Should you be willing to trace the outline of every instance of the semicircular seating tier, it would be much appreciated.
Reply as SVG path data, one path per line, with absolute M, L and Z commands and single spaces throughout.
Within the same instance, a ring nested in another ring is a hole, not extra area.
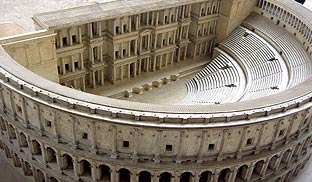
M 288 85 L 288 89 L 304 81 L 311 75 L 312 71 L 312 63 L 310 58 L 308 54 L 304 48 L 298 40 L 285 29 L 275 24 L 268 19 L 256 13 L 253 13 L 243 21 L 242 25 L 245 27 L 255 31 L 256 33 L 260 35 L 274 46 L 278 50 L 280 50 L 282 56 L 286 62 L 289 70 L 290 75 L 290 79 Z
M 277 93 L 294 86 L 300 83 L 306 79 L 311 75 L 311 61 L 304 49 L 296 39 L 285 30 L 271 22 L 267 19 L 255 14 L 253 14 L 244 21 L 243 25 L 234 30 L 215 50 L 217 56 L 202 70 L 186 83 L 188 94 L 180 104 L 216 104 L 243 101 L 271 95 Z M 267 32 L 265 35 L 260 32 Z M 254 29 L 260 30 L 254 32 Z
M 198 104 L 218 104 L 226 102 L 233 102 L 237 101 L 241 97 L 237 94 L 243 92 L 245 85 L 245 78 L 243 72 L 240 67 L 230 56 L 223 51 L 219 50 L 220 54 L 193 78 L 186 83 L 188 94 L 180 104 L 187 104 L 191 103 Z

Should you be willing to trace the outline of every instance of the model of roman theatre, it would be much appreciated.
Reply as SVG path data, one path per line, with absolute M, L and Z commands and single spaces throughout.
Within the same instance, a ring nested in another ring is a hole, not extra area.
M 291 0 L 120 0 L 37 14 L 33 18 L 37 31 L 0 37 L 0 150 L 17 168 L 21 168 L 25 176 L 33 176 L 36 182 L 69 182 L 74 181 L 101 182 L 214 182 L 255 181 L 291 181 L 304 166 L 311 156 L 312 116 L 312 12 Z

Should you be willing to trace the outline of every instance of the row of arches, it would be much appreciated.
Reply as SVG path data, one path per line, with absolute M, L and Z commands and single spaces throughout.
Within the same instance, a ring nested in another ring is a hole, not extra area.
M 41 169 L 37 168 L 26 161 L 22 158 L 17 155 L 17 154 L 13 152 L 0 140 L 0 149 L 2 149 L 4 151 L 5 155 L 7 158 L 12 160 L 14 167 L 21 168 L 22 168 L 23 174 L 26 176 L 33 176 L 36 182 L 58 182 L 60 181 L 56 178 L 52 176 L 49 176 L 42 171 Z
M 203 182 L 215 181 L 216 177 L 221 182 L 231 181 L 232 179 L 244 181 L 251 179 L 256 179 L 271 174 L 280 169 L 286 167 L 288 163 L 296 160 L 300 156 L 306 153 L 307 149 L 311 144 L 311 137 L 310 137 L 282 153 L 274 156 L 266 160 L 260 160 L 253 164 L 243 164 L 235 169 L 231 168 L 226 168 L 219 171 L 203 171 L 199 173 L 190 172 L 185 172 L 178 175 L 176 173 L 164 172 L 160 174 L 154 174 L 153 172 L 145 171 L 137 173 L 125 168 L 121 168 L 117 170 L 113 167 L 108 165 L 100 164 L 95 165 L 94 162 L 87 159 L 82 159 L 78 160 L 76 156 L 56 150 L 54 147 L 48 146 L 34 139 L 31 139 L 21 132 L 17 132 L 10 123 L 7 128 L 8 138 L 18 140 L 19 147 L 26 148 L 30 148 L 32 157 L 42 160 L 49 165 L 53 165 L 63 173 L 72 176 L 78 176 L 81 178 L 92 178 L 98 181 L 118 181 L 122 182 L 133 181 L 149 181 L 170 182 L 174 179 L 184 182 L 198 181 Z M 12 133 L 8 132 L 13 129 Z M 28 175 L 31 172 L 27 172 Z

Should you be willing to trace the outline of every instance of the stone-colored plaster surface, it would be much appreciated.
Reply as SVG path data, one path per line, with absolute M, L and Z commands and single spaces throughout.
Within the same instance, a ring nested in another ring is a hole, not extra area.
M 0 2 L 0 10 L 1 14 L 0 18 L 0 22 L 9 21 L 16 23 L 21 26 L 27 31 L 34 31 L 34 26 L 32 22 L 31 18 L 33 14 L 39 13 L 51 10 L 56 10 L 75 6 L 80 5 L 92 4 L 92 3 L 108 1 L 106 0 L 73 0 L 69 1 L 63 0 L 43 0 L 39 1 L 33 0 L 4 0 Z M 0 182 L 11 181 L 29 181 L 25 178 L 20 175 L 20 174 L 15 171 L 17 170 L 0 157 Z M 298 182 L 308 182 L 312 181 L 312 161 L 310 161 L 304 170 L 300 172 L 300 173 L 295 181 Z M 312 9 L 312 0 L 307 0 L 306 6 Z
M 22 27 L 14 23 L 8 22 L 4 23 L 0 23 L 0 38 L 3 37 L 10 36 L 18 34 L 24 33 L 25 31 Z

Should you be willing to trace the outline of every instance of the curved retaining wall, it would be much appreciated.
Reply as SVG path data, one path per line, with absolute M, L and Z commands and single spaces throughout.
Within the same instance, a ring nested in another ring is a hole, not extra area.
M 36 181 L 71 181 L 75 180 L 92 181 L 159 181 L 163 182 L 172 181 L 234 181 L 239 179 L 247 181 L 268 180 L 284 181 L 290 179 L 297 174 L 307 161 L 310 156 L 311 134 L 312 122 L 311 78 L 299 85 L 276 95 L 250 101 L 210 106 L 168 106 L 140 103 L 135 103 L 101 97 L 77 91 L 48 81 L 32 73 L 18 64 L 1 49 L 0 54 L 1 63 L 0 74 L 0 84 L 1 88 L 0 97 L 0 125 L 1 129 L 0 142 L 0 147 L 8 158 L 12 158 L 13 164 L 17 167 L 22 167 L 24 175 L 34 175 Z M 285 21 L 287 30 L 296 32 L 298 38 L 311 54 L 311 25 L 310 21 L 312 14 L 308 11 L 288 1 L 260 1 L 256 10 L 266 16 L 273 16 L 272 21 L 278 20 L 284 21 L 280 15 L 275 13 L 274 8 L 282 10 L 301 21 L 300 28 L 295 28 Z

